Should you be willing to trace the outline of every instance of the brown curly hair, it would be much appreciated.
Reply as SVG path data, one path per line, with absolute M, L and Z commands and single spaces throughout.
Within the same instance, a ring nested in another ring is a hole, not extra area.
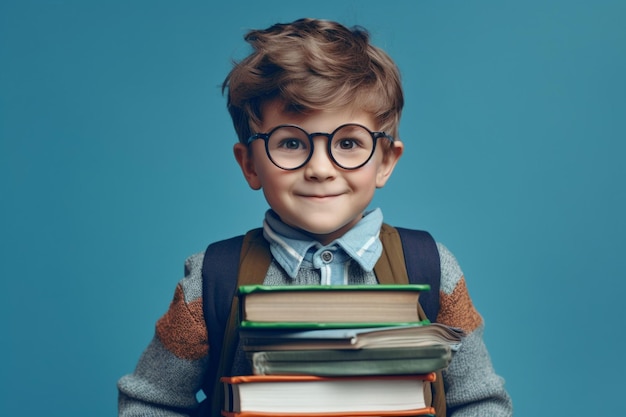
M 251 126 L 260 124 L 262 117 L 261 110 L 264 103 L 278 98 L 285 102 L 288 110 L 304 112 L 311 110 L 334 109 L 347 106 L 354 106 L 373 115 L 378 124 L 377 128 L 397 137 L 397 130 L 402 109 L 404 103 L 399 70 L 393 61 L 383 50 L 370 44 L 369 33 L 361 27 L 348 28 L 336 22 L 306 18 L 283 24 L 276 24 L 264 30 L 251 30 L 244 37 L 253 49 L 252 53 L 235 64 L 223 83 L 222 89 L 227 96 L 227 106 L 240 141 L 244 143 L 253 132 Z

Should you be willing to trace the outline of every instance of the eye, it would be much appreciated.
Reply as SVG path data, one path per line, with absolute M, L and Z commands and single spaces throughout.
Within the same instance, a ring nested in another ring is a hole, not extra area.
M 360 140 L 353 138 L 342 138 L 337 141 L 337 147 L 341 150 L 351 150 L 353 149 L 362 147 L 362 144 Z
M 356 146 L 356 144 L 354 140 L 350 139 L 342 139 L 339 143 L 339 147 L 342 149 L 351 149 Z
M 287 150 L 297 150 L 304 149 L 306 148 L 306 144 L 300 139 L 296 138 L 285 138 L 280 141 L 277 148 L 281 148 Z

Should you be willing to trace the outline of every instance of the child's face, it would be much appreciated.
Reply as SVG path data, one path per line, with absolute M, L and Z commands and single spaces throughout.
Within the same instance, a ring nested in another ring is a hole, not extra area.
M 307 164 L 293 171 L 283 170 L 272 163 L 266 153 L 263 140 L 255 140 L 250 144 L 251 152 L 240 142 L 234 148 L 235 156 L 251 188 L 262 189 L 269 204 L 285 223 L 309 234 L 324 245 L 341 236 L 359 221 L 372 199 L 376 188 L 384 186 L 403 150 L 403 144 L 396 140 L 392 149 L 384 156 L 383 145 L 384 138 L 380 139 L 374 155 L 364 166 L 354 170 L 346 170 L 334 165 L 327 152 L 327 137 L 317 135 L 314 139 L 314 152 Z M 266 133 L 280 124 L 295 124 L 310 132 L 331 132 L 341 125 L 348 123 L 358 123 L 373 131 L 378 130 L 373 117 L 367 112 L 351 109 L 315 111 L 304 114 L 285 112 L 281 102 L 273 101 L 263 107 L 263 122 L 256 133 Z

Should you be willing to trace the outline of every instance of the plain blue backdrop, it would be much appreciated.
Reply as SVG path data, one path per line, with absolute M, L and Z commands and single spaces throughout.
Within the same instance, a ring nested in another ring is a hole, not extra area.
M 332 19 L 370 29 L 373 40 L 396 60 L 403 75 L 406 103 L 400 134 L 407 151 L 389 184 L 374 199 L 390 224 L 427 229 L 455 253 L 465 273 L 472 296 L 486 323 L 486 338 L 496 370 L 505 377 L 518 415 L 619 415 L 626 369 L 618 340 L 624 313 L 626 82 L 626 3 L 619 1 L 315 1 L 212 2 L 208 1 L 14 1 L 0 2 L 0 314 L 2 322 L 1 416 L 115 416 L 118 377 L 131 371 L 152 336 L 155 322 L 169 305 L 185 257 L 204 248 L 207 243 L 259 226 L 266 206 L 261 193 L 249 190 L 231 155 L 235 137 L 219 87 L 234 60 L 248 52 L 242 36 L 249 29 L 306 16 Z

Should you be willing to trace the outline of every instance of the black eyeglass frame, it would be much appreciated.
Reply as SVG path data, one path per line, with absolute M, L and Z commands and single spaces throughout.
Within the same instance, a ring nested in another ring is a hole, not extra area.
M 290 124 L 283 124 L 276 126 L 266 133 L 256 133 L 249 137 L 246 143 L 248 146 L 254 141 L 258 139 L 264 140 L 264 144 L 267 156 L 274 165 L 281 169 L 288 171 L 293 171 L 301 168 L 309 162 L 314 152 L 314 143 L 313 139 L 318 136 L 325 136 L 327 139 L 327 154 L 335 165 L 345 170 L 355 170 L 360 168 L 369 162 L 376 150 L 377 142 L 379 138 L 385 138 L 389 140 L 393 146 L 395 139 L 383 131 L 372 131 L 365 126 L 355 123 L 348 123 L 339 126 L 330 133 L 320 132 L 310 133 L 298 125 Z M 340 130 L 349 126 L 356 126 L 364 129 L 371 135 L 373 142 L 373 146 L 370 154 L 364 162 L 354 167 L 345 167 L 336 160 L 332 153 L 331 146 L 334 135 Z M 307 136 L 310 146 L 309 156 L 299 166 L 292 168 L 286 168 L 278 164 L 271 156 L 269 148 L 269 137 L 277 130 L 284 127 L 291 128 L 295 128 L 301 131 Z

